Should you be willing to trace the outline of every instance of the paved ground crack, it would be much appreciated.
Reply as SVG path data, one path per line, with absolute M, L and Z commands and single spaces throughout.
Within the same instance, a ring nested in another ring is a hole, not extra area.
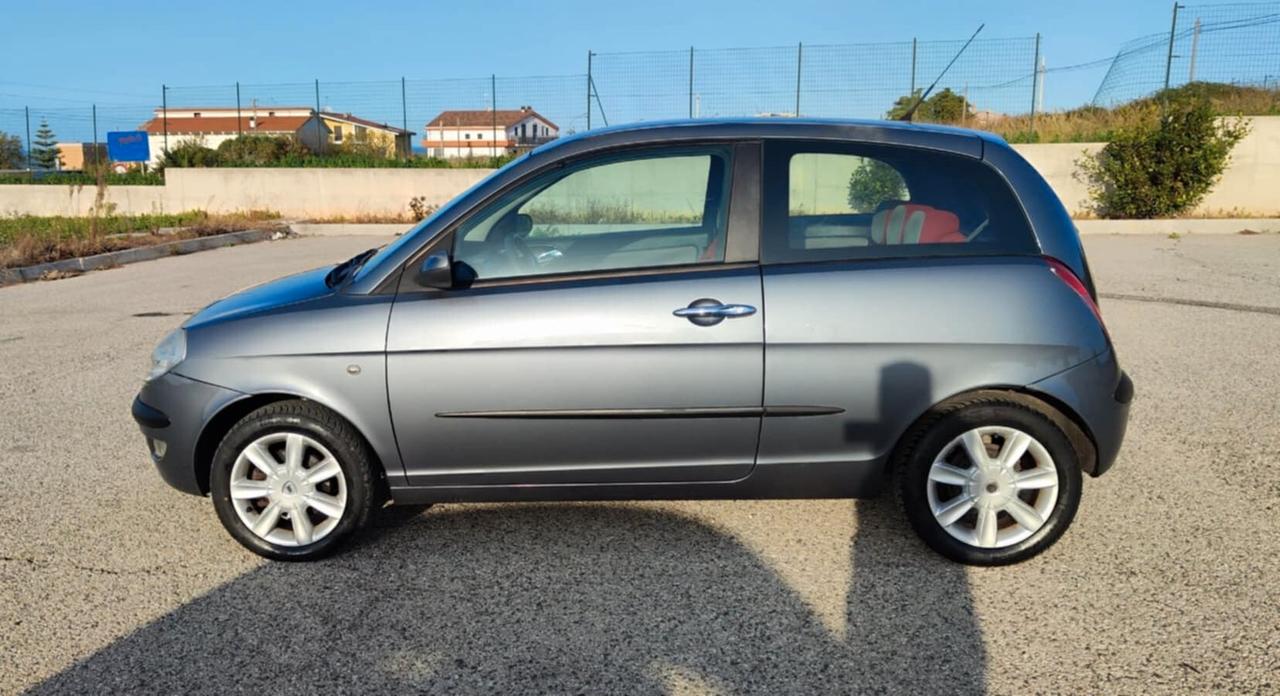
M 1099 297 L 1106 299 L 1188 306 L 1219 309 L 1242 312 L 1265 314 L 1280 316 L 1280 307 L 1274 307 L 1180 298 L 1172 298 L 1127 294 L 1101 293 Z

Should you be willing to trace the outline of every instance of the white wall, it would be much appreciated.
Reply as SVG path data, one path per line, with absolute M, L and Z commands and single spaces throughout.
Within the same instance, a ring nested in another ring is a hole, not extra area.
M 429 203 L 438 205 L 454 197 L 490 171 L 478 169 L 175 169 L 168 171 L 166 186 L 110 186 L 107 198 L 121 213 L 174 212 L 196 209 L 225 212 L 252 209 L 271 209 L 290 217 L 319 217 L 404 214 L 410 197 L 424 195 Z M 1234 149 L 1231 163 L 1219 184 L 1198 209 L 1211 214 L 1230 212 L 1259 217 L 1280 215 L 1280 117 L 1253 117 L 1251 134 Z M 92 207 L 96 190 L 89 186 L 0 185 L 0 215 L 17 214 L 50 215 L 85 215 Z M 1083 151 L 1100 148 L 1101 144 L 1038 144 L 1015 146 L 1042 173 L 1070 210 L 1080 212 L 1087 195 L 1083 184 L 1074 179 L 1075 161 Z M 835 178 L 847 183 L 848 172 L 841 172 Z M 831 195 L 838 197 L 838 185 Z
M 354 217 L 364 215 L 407 215 L 409 199 L 422 195 L 428 205 L 441 205 L 491 172 L 485 169 L 366 169 L 198 168 L 168 170 L 164 186 L 109 186 L 105 201 L 115 205 L 116 212 L 123 214 L 201 210 L 213 212 L 233 212 L 249 210 L 271 210 L 292 218 Z M 0 216 L 17 214 L 78 216 L 90 213 L 97 193 L 93 186 L 0 185 Z

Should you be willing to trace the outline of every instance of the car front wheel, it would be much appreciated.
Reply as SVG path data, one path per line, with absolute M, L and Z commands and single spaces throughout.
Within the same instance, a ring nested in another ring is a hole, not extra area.
M 269 404 L 250 413 L 235 425 L 223 439 L 215 455 L 210 480 L 213 501 L 221 523 L 238 542 L 261 556 L 278 560 L 311 560 L 328 554 L 365 523 L 374 502 L 373 467 L 366 446 L 354 429 L 337 415 L 313 403 L 293 400 Z
M 1080 501 L 1082 485 L 1078 454 L 1047 408 L 1031 400 L 1010 395 L 990 394 L 943 405 L 916 427 L 902 462 L 900 492 L 907 516 L 923 540 L 936 551 L 958 562 L 980 565 L 998 565 L 1018 562 L 1036 555 L 1054 543 L 1070 525 Z

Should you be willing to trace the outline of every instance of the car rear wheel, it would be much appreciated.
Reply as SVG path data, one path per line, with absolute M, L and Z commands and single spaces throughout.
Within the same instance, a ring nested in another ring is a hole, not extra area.
M 210 480 L 214 505 L 221 522 L 235 540 L 261 556 L 278 560 L 311 560 L 328 554 L 365 523 L 374 502 L 373 465 L 364 442 L 349 424 L 333 413 L 313 403 L 293 400 L 275 403 L 253 411 L 236 424 L 223 439 L 215 455 Z
M 1080 500 L 1082 484 L 1079 457 L 1047 408 L 1032 400 L 993 393 L 945 404 L 915 427 L 902 454 L 900 492 L 906 513 L 915 530 L 930 547 L 955 561 L 979 565 L 998 565 L 1018 562 L 1034 556 L 1053 544 L 1071 523 Z

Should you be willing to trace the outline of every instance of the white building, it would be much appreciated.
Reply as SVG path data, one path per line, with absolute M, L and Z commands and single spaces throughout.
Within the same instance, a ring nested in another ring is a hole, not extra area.
M 238 110 L 234 107 L 174 107 L 154 109 L 154 117 L 141 126 L 149 135 L 150 163 L 155 166 L 161 158 L 166 146 L 171 150 L 186 142 L 196 142 L 215 150 L 222 142 L 244 135 L 284 135 L 292 137 L 313 150 L 330 139 L 330 132 L 326 124 L 315 117 L 315 110 L 308 107 L 281 107 L 251 106 Z
M 423 146 L 429 156 L 444 158 L 493 157 L 533 147 L 558 137 L 559 127 L 527 106 L 514 110 L 445 110 L 426 125 Z

